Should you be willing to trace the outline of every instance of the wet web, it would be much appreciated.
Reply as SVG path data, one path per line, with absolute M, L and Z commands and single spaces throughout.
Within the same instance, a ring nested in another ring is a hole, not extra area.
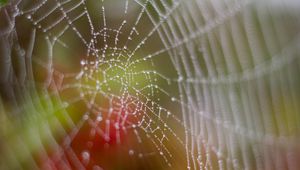
M 101 169 L 106 166 L 96 161 L 94 148 L 108 148 L 116 146 L 132 159 L 150 159 L 156 155 L 163 166 L 174 168 L 180 156 L 184 168 L 191 169 L 271 169 L 298 166 L 297 157 L 297 141 L 300 128 L 299 105 L 299 94 L 293 92 L 298 90 L 300 80 L 292 76 L 299 71 L 299 59 L 297 51 L 299 47 L 299 19 L 293 12 L 281 14 L 275 13 L 278 6 L 256 4 L 256 2 L 245 1 L 157 0 L 65 0 L 42 0 L 33 2 L 24 0 L 16 4 L 16 23 L 24 22 L 28 25 L 18 29 L 29 30 L 27 35 L 18 37 L 21 45 L 27 43 L 16 52 L 25 58 L 24 64 L 19 64 L 13 81 L 20 85 L 19 92 L 14 91 L 12 108 L 8 109 L 20 120 L 11 123 L 13 127 L 18 121 L 37 123 L 32 127 L 27 125 L 25 130 L 18 130 L 4 151 L 8 161 L 7 168 L 20 168 L 24 166 L 40 168 L 39 159 L 48 162 L 45 166 L 66 169 L 70 168 L 81 169 L 88 168 Z M 38 158 L 31 153 L 38 147 L 42 156 Z M 184 148 L 182 153 L 176 153 L 177 148 Z M 283 1 L 280 8 L 285 9 L 286 5 Z M 25 134 L 30 134 L 27 140 Z M 16 155 L 21 150 L 22 154 Z M 27 163 L 23 163 L 26 157 Z

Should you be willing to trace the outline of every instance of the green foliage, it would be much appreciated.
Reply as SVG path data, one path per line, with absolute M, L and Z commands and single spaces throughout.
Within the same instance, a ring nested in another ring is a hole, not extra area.
M 0 7 L 1 7 L 7 4 L 8 0 L 0 0 Z

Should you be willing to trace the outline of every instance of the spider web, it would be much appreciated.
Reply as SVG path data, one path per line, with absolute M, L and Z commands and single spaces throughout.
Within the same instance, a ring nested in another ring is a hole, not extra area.
M 1 143 L 1 169 L 8 169 L 93 169 L 104 169 L 108 167 L 94 150 L 107 154 L 116 147 L 122 156 L 125 152 L 124 165 L 130 169 L 146 168 L 145 164 L 139 165 L 126 165 L 130 161 L 139 159 L 156 163 L 160 166 L 146 164 L 149 169 L 240 169 L 296 169 L 299 165 L 299 110 L 299 79 L 296 75 L 299 71 L 299 59 L 298 55 L 299 41 L 299 15 L 288 2 L 260 3 L 254 1 L 156 0 L 49 0 L 30 1 L 25 0 L 13 2 L 1 10 L 4 16 L 10 14 L 1 30 L 1 44 L 6 50 L 1 51 L 2 68 L 1 97 L 2 121 L 1 134 L 5 141 Z

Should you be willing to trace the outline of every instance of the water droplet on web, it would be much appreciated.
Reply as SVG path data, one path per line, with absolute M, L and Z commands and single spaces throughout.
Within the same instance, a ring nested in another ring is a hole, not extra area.
M 84 120 L 88 120 L 89 119 L 89 115 L 87 114 L 86 113 L 83 117 Z
M 84 151 L 81 153 L 82 161 L 84 164 L 88 164 L 90 160 L 90 153 L 88 151 Z
M 117 130 L 120 129 L 119 123 L 115 123 L 115 127 Z
M 99 122 L 103 120 L 102 116 L 98 115 L 97 118 L 98 123 Z
M 183 81 L 183 77 L 181 76 L 178 77 L 178 82 L 182 82 Z
M 129 150 L 129 154 L 130 156 L 134 155 L 134 150 Z

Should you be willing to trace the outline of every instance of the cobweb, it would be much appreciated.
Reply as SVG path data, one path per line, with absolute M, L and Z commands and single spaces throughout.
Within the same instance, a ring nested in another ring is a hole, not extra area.
M 12 1 L 1 9 L 1 23 L 0 27 L 1 43 L 1 126 L 1 169 L 112 169 L 117 167 L 106 163 L 120 162 L 121 169 L 298 169 L 300 156 L 299 135 L 300 130 L 299 93 L 300 82 L 299 75 L 299 26 L 298 3 L 293 1 L 270 1 L 264 2 L 240 0 L 213 1 L 199 0 L 35 0 Z

